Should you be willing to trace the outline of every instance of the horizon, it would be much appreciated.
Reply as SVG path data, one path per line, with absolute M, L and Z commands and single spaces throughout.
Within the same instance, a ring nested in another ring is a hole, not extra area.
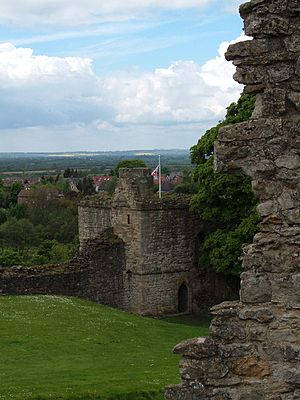
M 4 154 L 49 154 L 53 155 L 58 154 L 63 154 L 69 155 L 76 154 L 78 155 L 83 154 L 96 155 L 104 153 L 136 153 L 142 155 L 159 155 L 158 151 L 159 152 L 188 152 L 191 150 L 188 148 L 160 148 L 156 149 L 133 149 L 135 150 L 128 149 L 101 151 L 103 150 L 85 151 L 81 150 L 73 151 L 63 151 L 65 150 L 57 151 L 33 151 L 35 152 L 27 151 L 8 151 L 0 152 L 0 156 Z

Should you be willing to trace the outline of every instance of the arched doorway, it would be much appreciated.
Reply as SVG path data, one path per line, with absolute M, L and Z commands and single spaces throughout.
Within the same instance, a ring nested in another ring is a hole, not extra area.
M 178 311 L 179 313 L 183 313 L 188 311 L 188 289 L 185 283 L 183 283 L 180 287 L 178 291 Z

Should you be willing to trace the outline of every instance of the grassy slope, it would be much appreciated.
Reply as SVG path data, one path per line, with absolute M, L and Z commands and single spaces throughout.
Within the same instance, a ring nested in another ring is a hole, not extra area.
M 178 379 L 178 357 L 172 354 L 172 346 L 187 338 L 206 335 L 207 327 L 178 324 L 136 316 L 89 302 L 76 299 L 50 296 L 0 297 L 0 400 L 41 398 L 58 399 L 96 399 L 109 394 L 157 390 L 170 383 L 176 383 Z M 136 399 L 143 398 L 139 394 Z

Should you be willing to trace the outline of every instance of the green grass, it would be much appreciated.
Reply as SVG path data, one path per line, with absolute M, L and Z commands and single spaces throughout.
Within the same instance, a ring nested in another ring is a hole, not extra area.
M 179 358 L 172 353 L 173 346 L 186 338 L 207 335 L 207 323 L 202 326 L 184 324 L 180 318 L 177 324 L 176 319 L 171 322 L 141 317 L 78 299 L 53 296 L 21 296 L 17 297 L 0 297 L 0 400 L 52 399 L 89 400 L 95 399 L 132 400 L 150 399 L 155 400 L 162 400 L 162 390 L 165 385 L 178 382 L 178 364 Z

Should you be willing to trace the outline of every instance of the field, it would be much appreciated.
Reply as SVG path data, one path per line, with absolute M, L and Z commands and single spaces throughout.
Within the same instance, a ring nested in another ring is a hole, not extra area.
M 200 326 L 186 319 L 164 321 L 140 317 L 78 299 L 53 296 L 22 296 L 18 297 L 0 297 L 0 400 L 66 399 L 70 400 L 115 399 L 125 400 L 162 399 L 162 390 L 165 385 L 178 382 L 178 357 L 172 354 L 173 346 L 186 338 L 207 335 L 207 322 Z

